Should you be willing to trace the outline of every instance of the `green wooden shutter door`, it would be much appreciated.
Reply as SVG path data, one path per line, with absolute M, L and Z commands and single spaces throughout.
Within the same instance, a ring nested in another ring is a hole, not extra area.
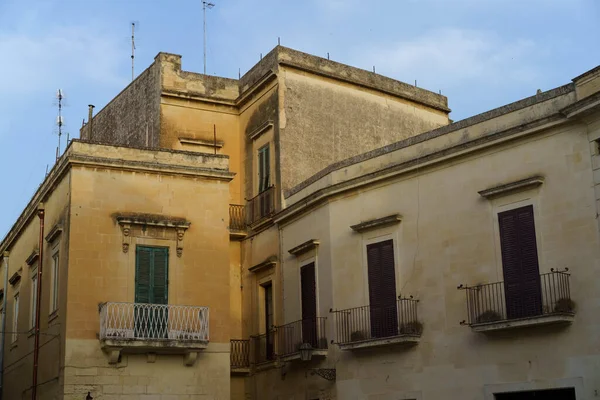
M 154 255 L 153 266 L 153 297 L 152 302 L 155 304 L 168 304 L 168 248 L 154 248 L 153 255 Z
M 152 250 L 151 248 L 138 246 L 136 249 L 136 267 L 135 290 L 135 303 L 150 303 L 151 301 L 150 295 L 151 289 L 151 269 Z

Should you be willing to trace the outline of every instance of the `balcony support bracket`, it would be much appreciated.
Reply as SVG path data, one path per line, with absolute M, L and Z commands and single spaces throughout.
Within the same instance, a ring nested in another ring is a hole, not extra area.
M 189 352 L 185 353 L 184 358 L 184 365 L 187 366 L 193 366 L 197 360 L 198 352 L 194 351 Z
M 114 365 L 118 363 L 120 358 L 122 348 L 111 348 L 107 350 L 108 357 L 108 361 L 110 365 Z
M 335 381 L 336 379 L 336 369 L 319 368 L 315 368 L 310 370 L 311 371 L 311 375 L 317 375 L 324 379 L 328 380 L 329 381 Z

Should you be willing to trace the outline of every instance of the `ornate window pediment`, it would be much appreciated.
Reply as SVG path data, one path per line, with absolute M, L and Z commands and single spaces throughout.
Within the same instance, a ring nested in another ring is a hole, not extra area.
M 123 237 L 122 248 L 124 253 L 128 253 L 131 237 L 146 237 L 175 240 L 177 244 L 176 246 L 177 256 L 181 257 L 183 250 L 183 241 L 186 230 L 190 227 L 191 223 L 184 218 L 156 214 L 138 213 L 117 213 L 114 216 L 122 231 Z

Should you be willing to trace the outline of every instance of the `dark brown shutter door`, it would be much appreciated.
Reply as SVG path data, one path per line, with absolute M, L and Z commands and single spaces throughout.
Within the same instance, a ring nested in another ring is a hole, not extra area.
M 381 337 L 396 336 L 398 333 L 398 322 L 396 296 L 395 270 L 393 246 L 393 240 L 388 240 L 367 246 L 368 275 L 369 281 L 369 291 L 371 327 L 371 337 Z
M 310 343 L 314 348 L 318 348 L 317 327 L 317 315 L 316 292 L 315 269 L 315 263 L 311 263 L 301 267 L 301 289 L 302 311 L 302 327 L 303 343 Z
M 498 213 L 505 293 L 506 311 L 506 317 L 509 319 L 540 315 L 542 307 L 541 300 L 541 289 L 533 208 L 533 205 Z

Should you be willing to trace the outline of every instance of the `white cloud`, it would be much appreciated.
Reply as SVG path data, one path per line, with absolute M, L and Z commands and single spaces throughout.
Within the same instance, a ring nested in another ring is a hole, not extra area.
M 385 43 L 383 47 L 373 49 L 360 58 L 362 64 L 366 60 L 377 68 L 377 72 L 394 76 L 411 83 L 416 79 L 431 88 L 457 86 L 467 81 L 478 81 L 490 86 L 508 81 L 530 81 L 536 74 L 535 59 L 541 52 L 532 40 L 520 39 L 508 42 L 491 33 L 480 31 L 448 28 L 429 32 L 412 40 L 400 42 L 395 44 Z M 363 68 L 370 69 L 369 65 Z

